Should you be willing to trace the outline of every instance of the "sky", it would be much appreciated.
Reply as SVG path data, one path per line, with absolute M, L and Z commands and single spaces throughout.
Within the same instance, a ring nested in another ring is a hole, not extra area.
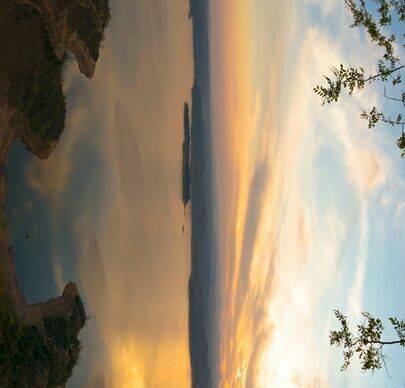
M 218 253 L 215 315 L 219 326 L 214 382 L 219 387 L 321 388 L 334 387 L 402 387 L 405 383 L 402 365 L 404 356 L 393 350 L 389 364 L 390 379 L 384 371 L 365 376 L 356 363 L 346 372 L 340 372 L 341 352 L 328 344 L 328 331 L 337 326 L 332 310 L 337 307 L 356 321 L 365 310 L 385 318 L 394 314 L 405 318 L 403 296 L 405 219 L 405 173 L 394 141 L 399 134 L 383 126 L 370 131 L 358 115 L 365 106 L 384 104 L 378 84 L 330 106 L 323 106 L 312 89 L 333 66 L 343 62 L 374 71 L 378 52 L 359 30 L 349 30 L 351 19 L 341 0 L 211 0 L 211 65 L 212 113 Z M 69 280 L 77 281 L 89 318 L 80 336 L 83 344 L 80 362 L 68 387 L 190 387 L 188 340 L 189 217 L 181 202 L 181 178 L 184 102 L 189 100 L 193 78 L 192 32 L 187 0 L 112 0 L 112 21 L 108 28 L 94 79 L 89 81 L 79 74 L 75 63 L 69 63 L 65 73 L 65 89 L 68 99 L 67 127 L 55 152 L 45 163 L 35 159 L 19 146 L 14 147 L 9 164 L 9 213 L 19 279 L 29 300 L 33 302 L 59 294 Z M 32 236 L 28 242 L 24 235 L 27 228 Z
M 219 349 L 221 361 L 217 373 L 217 385 L 225 387 L 249 386 L 266 387 L 362 387 L 401 386 L 405 384 L 400 356 L 393 354 L 389 367 L 390 378 L 382 371 L 369 376 L 360 373 L 357 363 L 346 373 L 340 373 L 340 353 L 328 345 L 328 331 L 336 326 L 332 309 L 339 308 L 356 322 L 362 311 L 369 311 L 385 318 L 394 314 L 403 315 L 405 308 L 402 300 L 405 248 L 401 243 L 404 233 L 404 175 L 395 140 L 400 134 L 384 127 L 369 131 L 359 115 L 363 107 L 382 103 L 382 88 L 374 87 L 331 106 L 323 106 L 312 90 L 331 67 L 340 63 L 360 65 L 372 72 L 379 54 L 363 34 L 349 28 L 351 19 L 342 1 L 247 1 L 226 2 L 213 0 L 212 5 L 212 56 L 214 148 L 217 176 L 220 264 L 218 310 L 221 332 Z

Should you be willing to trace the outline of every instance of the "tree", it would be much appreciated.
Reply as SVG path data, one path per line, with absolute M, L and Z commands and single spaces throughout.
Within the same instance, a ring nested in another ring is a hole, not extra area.
M 344 358 L 341 370 L 346 370 L 350 364 L 353 356 L 357 355 L 359 359 L 363 371 L 372 371 L 380 369 L 384 366 L 386 369 L 386 361 L 387 357 L 383 352 L 384 347 L 390 345 L 396 345 L 405 346 L 405 321 L 392 317 L 389 320 L 397 335 L 397 339 L 386 340 L 382 339 L 382 335 L 384 328 L 382 321 L 366 312 L 362 313 L 363 321 L 357 325 L 357 333 L 352 333 L 349 328 L 347 318 L 339 310 L 334 310 L 335 316 L 339 321 L 341 326 L 340 330 L 331 330 L 329 336 L 330 344 L 339 347 L 343 347 L 343 356 Z
M 381 55 L 378 61 L 378 71 L 374 74 L 369 74 L 361 67 L 356 68 L 351 66 L 347 67 L 341 64 L 337 67 L 332 67 L 332 76 L 324 76 L 327 86 L 317 85 L 313 91 L 320 96 L 323 104 L 337 102 L 344 90 L 351 96 L 355 90 L 361 91 L 366 86 L 378 81 L 384 85 L 383 95 L 391 105 L 395 113 L 391 114 L 381 111 L 374 105 L 361 113 L 361 117 L 368 121 L 368 128 L 372 128 L 380 122 L 396 128 L 401 128 L 401 134 L 397 141 L 397 145 L 401 151 L 401 158 L 405 157 L 404 111 L 405 107 L 405 92 L 402 86 L 402 73 L 405 67 L 397 53 L 397 46 L 401 51 L 405 46 L 404 42 L 405 34 L 401 33 L 397 36 L 391 32 L 389 32 L 395 21 L 401 25 L 405 22 L 405 0 L 369 0 L 367 4 L 365 0 L 344 0 L 346 5 L 353 17 L 353 23 L 351 27 L 363 27 L 367 34 L 381 51 Z M 392 95 L 387 95 L 387 85 L 392 91 Z M 372 3 L 376 7 L 370 7 Z

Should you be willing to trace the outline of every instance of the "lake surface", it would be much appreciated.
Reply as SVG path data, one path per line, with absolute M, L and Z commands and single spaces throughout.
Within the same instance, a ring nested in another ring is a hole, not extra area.
M 20 145 L 15 145 L 9 159 L 8 172 L 8 211 L 19 280 L 28 301 L 34 302 L 56 296 L 70 279 L 78 283 L 90 319 L 81 333 L 83 345 L 81 360 L 68 384 L 72 387 L 177 387 L 190 385 L 190 365 L 188 349 L 188 281 L 190 270 L 189 217 L 182 204 L 182 154 L 184 101 L 189 101 L 193 76 L 192 27 L 188 17 L 188 1 L 137 1 L 112 1 L 112 18 L 93 80 L 89 81 L 79 74 L 75 63 L 70 63 L 65 72 L 65 88 L 68 98 L 67 127 L 57 148 L 45 163 L 35 159 Z M 176 368 L 171 367 L 175 358 Z

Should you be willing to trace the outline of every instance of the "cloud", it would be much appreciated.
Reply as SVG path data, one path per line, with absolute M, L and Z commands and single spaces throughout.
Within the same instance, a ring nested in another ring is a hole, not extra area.
M 296 22 L 293 26 L 276 24 L 271 26 L 274 35 L 267 35 L 267 39 L 274 39 L 274 49 L 259 58 L 257 68 L 262 69 L 264 63 L 271 63 L 269 75 L 264 76 L 254 103 L 248 104 L 255 126 L 244 126 L 244 136 L 254 140 L 250 142 L 239 142 L 236 153 L 248 155 L 243 166 L 236 163 L 233 169 L 245 172 L 236 176 L 236 182 L 226 183 L 233 191 L 221 197 L 223 191 L 219 185 L 219 203 L 238 211 L 226 213 L 229 225 L 240 225 L 234 230 L 228 227 L 221 235 L 223 245 L 233 248 L 221 253 L 226 263 L 222 272 L 224 277 L 231 273 L 232 280 L 223 281 L 221 299 L 238 300 L 236 308 L 230 303 L 220 305 L 223 324 L 221 328 L 223 364 L 220 371 L 223 384 L 239 379 L 242 385 L 265 387 L 327 387 L 331 385 L 331 369 L 338 369 L 327 338 L 333 307 L 347 306 L 350 314 L 356 315 L 363 309 L 364 283 L 368 264 L 370 209 L 374 209 L 380 195 L 390 184 L 394 175 L 391 157 L 380 144 L 380 134 L 369 134 L 359 116 L 362 107 L 379 103 L 378 92 L 372 88 L 350 98 L 343 97 L 340 103 L 322 107 L 312 89 L 334 64 L 348 63 L 372 69 L 377 57 L 373 47 L 355 30 L 348 30 L 350 18 L 340 2 L 294 2 L 289 9 L 289 17 Z M 279 44 L 289 47 L 288 57 L 283 56 Z M 218 127 L 226 134 L 228 124 L 225 119 Z M 278 3 L 272 5 L 270 11 L 280 12 Z M 231 198 L 237 205 L 229 204 Z M 261 183 L 258 190 L 257 177 Z M 284 41 L 277 39 L 284 35 Z

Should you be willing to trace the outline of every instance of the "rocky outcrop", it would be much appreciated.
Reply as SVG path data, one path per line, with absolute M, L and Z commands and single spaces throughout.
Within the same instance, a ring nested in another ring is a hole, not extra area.
M 105 28 L 109 22 L 110 14 L 107 0 L 1 0 L 0 5 L 1 16 L 0 21 L 0 93 L 16 111 L 11 121 L 23 143 L 39 158 L 46 159 L 56 147 L 65 125 L 66 107 L 62 78 L 63 64 L 69 55 L 75 56 L 80 70 L 88 79 L 93 76 Z
M 107 0 L 19 0 L 20 3 L 34 6 L 41 14 L 48 29 L 50 35 L 50 39 L 57 58 L 62 61 L 64 58 L 66 51 L 73 53 L 76 58 L 80 70 L 88 79 L 93 76 L 96 64 L 99 54 L 100 44 L 103 38 L 105 29 L 110 19 L 109 5 Z
M 76 284 L 72 283 L 67 284 L 61 296 L 42 303 L 28 304 L 18 284 L 17 276 L 5 213 L 6 193 L 5 167 L 8 153 L 14 139 L 19 137 L 26 146 L 39 158 L 46 159 L 57 145 L 65 124 L 66 105 L 62 82 L 62 66 L 69 50 L 76 58 L 81 72 L 90 79 L 94 72 L 104 31 L 110 17 L 107 0 L 1 0 L 0 5 L 0 110 L 0 348 L 2 352 L 0 359 L 0 386 L 37 387 L 64 386 L 77 362 L 81 347 L 77 337 L 86 320 L 86 316 Z
M 107 0 L 13 0 L 21 8 L 13 13 L 19 14 L 15 20 L 25 22 L 24 29 L 31 28 L 35 33 L 30 37 L 35 53 L 21 47 L 14 50 L 23 54 L 32 64 L 25 69 L 25 74 L 18 74 L 17 79 L 26 79 L 24 85 L 12 89 L 21 89 L 18 113 L 14 119 L 21 139 L 28 149 L 41 159 L 46 159 L 52 152 L 56 146 L 63 131 L 66 112 L 62 81 L 63 63 L 69 55 L 74 55 L 77 61 L 79 69 L 86 77 L 92 78 L 99 55 L 100 46 L 104 36 L 104 31 L 110 19 L 110 12 Z

